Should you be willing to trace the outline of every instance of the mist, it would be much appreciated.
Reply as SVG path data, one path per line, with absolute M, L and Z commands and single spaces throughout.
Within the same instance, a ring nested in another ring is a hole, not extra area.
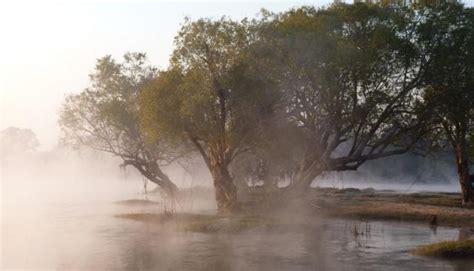
M 471 2 L 325 1 L 306 3 L 298 1 L 275 3 L 131 3 L 9 3 L 0 7 L 0 24 L 7 26 L 1 51 L 0 77 L 0 270 L 7 270 L 444 270 L 473 270 L 474 266 L 474 72 L 474 10 Z
M 367 163 L 362 166 L 356 171 L 334 172 L 329 172 L 320 177 L 313 182 L 312 186 L 331 187 L 342 188 L 353 187 L 362 189 L 367 188 L 373 188 L 377 190 L 394 190 L 405 193 L 426 192 L 460 192 L 457 173 L 451 157 L 448 152 L 440 152 L 428 157 L 423 157 L 411 154 L 385 158 Z M 385 166 L 389 163 L 390 167 Z
M 164 270 L 168 269 L 193 270 L 306 270 L 317 266 L 323 270 L 344 270 L 354 268 L 355 251 L 377 255 L 383 259 L 376 263 L 380 266 L 390 263 L 387 270 L 397 270 L 396 264 L 405 263 L 403 255 L 395 251 L 409 247 L 411 243 L 400 242 L 398 236 L 417 232 L 419 237 L 411 242 L 456 238 L 458 233 L 455 229 L 439 228 L 436 236 L 420 227 L 405 227 L 389 223 L 371 222 L 371 238 L 356 238 L 352 232 L 354 227 L 366 228 L 365 223 L 336 220 L 311 219 L 311 228 L 291 230 L 291 225 L 310 213 L 309 209 L 300 211 L 290 216 L 274 211 L 285 226 L 279 226 L 270 231 L 264 228 L 239 233 L 201 234 L 185 233 L 175 230 L 176 224 L 158 226 L 115 218 L 116 214 L 161 213 L 163 209 L 157 205 L 123 205 L 115 202 L 133 199 L 145 200 L 142 176 L 132 170 L 122 171 L 118 166 L 119 160 L 103 154 L 86 150 L 79 152 L 58 147 L 51 151 L 24 153 L 2 159 L 2 258 L 1 267 L 7 271 L 19 268 L 67 270 L 72 269 L 88 270 L 105 268 L 116 269 Z M 189 166 L 198 177 L 190 178 L 184 170 L 169 168 L 167 172 L 181 187 L 204 186 L 212 190 L 211 177 L 205 170 L 204 165 L 197 160 Z M 178 211 L 213 213 L 216 207 L 212 202 L 213 193 L 208 194 L 210 201 L 200 198 L 203 194 L 196 193 L 189 207 L 178 207 Z M 426 264 L 418 259 L 409 263 L 408 268 L 416 268 L 416 264 Z M 160 196 L 149 192 L 148 199 L 160 202 Z M 356 262 L 359 269 L 367 264 L 368 259 Z M 184 206 L 191 201 L 188 197 L 180 200 Z M 389 250 L 393 256 L 388 260 L 383 257 Z M 435 269 L 443 270 L 446 265 L 433 265 Z M 335 262 L 333 258 L 342 256 L 344 260 Z M 331 182 L 329 176 L 320 182 Z M 357 248 L 357 242 L 363 242 L 362 247 Z M 150 184 L 149 191 L 156 188 Z

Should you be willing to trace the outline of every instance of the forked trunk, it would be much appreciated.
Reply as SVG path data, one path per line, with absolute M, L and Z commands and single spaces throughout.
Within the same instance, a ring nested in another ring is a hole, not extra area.
M 469 160 L 466 145 L 461 143 L 456 145 L 455 151 L 456 161 L 457 170 L 460 182 L 462 195 L 462 205 L 474 205 L 474 189 L 473 185 L 469 171 Z
M 219 212 L 233 212 L 238 209 L 237 192 L 236 186 L 234 184 L 232 178 L 229 173 L 227 167 L 220 165 L 216 165 L 211 168 L 211 172 L 214 181 L 215 193 L 218 209 Z

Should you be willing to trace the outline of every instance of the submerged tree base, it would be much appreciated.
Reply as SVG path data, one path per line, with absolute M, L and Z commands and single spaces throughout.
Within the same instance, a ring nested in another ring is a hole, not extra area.
M 428 256 L 445 258 L 454 259 L 474 259 L 474 240 L 470 240 L 450 241 L 445 241 L 426 245 L 418 246 L 413 252 L 414 254 L 422 256 Z

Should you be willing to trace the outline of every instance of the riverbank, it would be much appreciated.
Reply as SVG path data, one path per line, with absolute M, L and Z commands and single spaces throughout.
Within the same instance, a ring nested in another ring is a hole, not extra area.
M 319 212 L 325 216 L 334 217 L 362 219 L 371 220 L 393 220 L 409 222 L 426 223 L 426 225 L 433 224 L 441 226 L 462 227 L 474 228 L 474 208 L 461 207 L 461 198 L 460 194 L 452 193 L 431 193 L 433 192 L 404 194 L 393 191 L 377 191 L 370 189 L 363 190 L 353 189 L 341 189 L 320 188 L 314 190 L 311 199 L 313 205 L 317 207 Z
M 437 257 L 449 259 L 470 259 L 474 258 L 474 240 L 459 240 L 457 241 L 446 241 L 440 242 L 424 245 L 419 246 L 412 252 L 416 255 L 433 257 Z
M 254 187 L 239 190 L 239 197 L 242 202 L 242 213 L 246 215 L 266 217 L 272 217 L 293 216 L 299 219 L 304 216 L 304 223 L 309 223 L 313 217 L 344 218 L 367 221 L 374 220 L 388 220 L 419 223 L 428 225 L 433 224 L 440 226 L 463 228 L 469 233 L 471 230 L 474 235 L 474 209 L 461 206 L 461 195 L 457 193 L 429 192 L 403 193 L 391 190 L 358 189 L 354 188 L 339 189 L 331 188 L 310 188 L 303 197 L 292 198 L 288 196 L 288 192 L 283 188 L 271 191 Z M 192 198 L 195 206 L 207 202 L 212 202 L 214 193 L 211 188 L 198 187 L 198 188 L 183 189 L 178 200 L 184 202 Z
M 296 198 L 289 198 L 287 192 L 281 193 L 269 192 L 259 188 L 250 188 L 239 195 L 243 201 L 241 213 L 231 215 L 184 213 L 162 213 L 158 212 L 118 214 L 114 217 L 158 225 L 162 228 L 210 234 L 219 233 L 236 234 L 256 230 L 260 232 L 265 231 L 304 232 L 315 228 L 320 229 L 325 227 L 325 223 L 334 223 L 334 221 L 348 221 L 344 228 L 343 233 L 349 229 L 351 235 L 356 239 L 360 236 L 371 236 L 373 232 L 380 232 L 380 223 L 378 230 L 375 225 L 381 221 L 405 222 L 418 223 L 417 228 L 427 232 L 436 232 L 436 226 L 443 226 L 442 231 L 450 228 L 460 232 L 455 236 L 460 240 L 474 240 L 474 208 L 463 208 L 460 204 L 460 195 L 453 193 L 415 193 L 409 194 L 392 191 L 378 191 L 371 189 L 362 190 L 351 188 L 345 189 L 317 188 L 311 189 L 304 197 Z M 435 239 L 426 245 L 420 246 L 413 254 L 424 256 L 431 252 L 433 256 L 443 258 L 447 255 L 456 254 L 451 258 L 469 259 L 472 242 L 466 249 L 465 242 L 452 241 L 440 244 L 435 243 L 446 239 Z M 204 200 L 210 200 L 212 193 L 205 190 L 201 195 L 195 194 L 195 201 Z M 414 244 L 408 251 L 415 249 Z M 437 216 L 434 224 L 433 216 Z M 425 241 L 415 245 L 422 245 Z
M 326 188 L 312 188 L 303 196 L 296 199 L 290 199 L 285 196 L 285 192 L 268 192 L 261 188 L 252 189 L 248 188 L 241 193 L 244 209 L 250 213 L 256 212 L 265 214 L 269 210 L 276 209 L 275 204 L 291 213 L 296 212 L 304 212 L 306 216 L 316 215 L 333 218 L 343 218 L 363 220 L 389 220 L 407 222 L 423 223 L 427 225 L 432 224 L 443 226 L 474 229 L 474 209 L 461 206 L 461 195 L 457 193 L 425 192 L 415 193 L 404 193 L 388 190 L 361 189 L 349 188 L 344 189 Z
M 308 189 L 304 196 L 296 197 L 288 196 L 289 192 L 284 188 L 267 190 L 262 187 L 248 187 L 239 189 L 239 197 L 241 201 L 242 213 L 259 216 L 270 216 L 278 210 L 283 212 L 276 212 L 278 217 L 285 213 L 296 214 L 310 217 L 314 215 L 333 218 L 343 218 L 363 220 L 388 220 L 429 224 L 436 215 L 436 225 L 443 226 L 474 229 L 474 208 L 461 206 L 461 195 L 457 193 L 433 192 L 404 193 L 392 190 L 375 190 L 371 188 L 363 189 L 349 188 L 341 189 L 320 187 Z M 178 201 L 186 202 L 191 198 L 196 206 L 202 202 L 213 203 L 214 193 L 213 188 L 199 187 L 181 189 Z M 205 206 L 212 206 L 212 203 Z

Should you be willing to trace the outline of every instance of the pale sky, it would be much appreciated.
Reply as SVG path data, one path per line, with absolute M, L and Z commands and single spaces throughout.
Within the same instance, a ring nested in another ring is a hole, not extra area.
M 57 144 L 60 131 L 57 123 L 59 109 L 66 93 L 82 91 L 88 84 L 88 74 L 93 70 L 96 59 L 109 54 L 119 60 L 126 51 L 138 51 L 147 53 L 152 63 L 161 68 L 166 68 L 172 48 L 174 36 L 185 16 L 193 18 L 229 16 L 233 18 L 254 17 L 262 7 L 276 13 L 302 4 L 320 6 L 327 5 L 331 0 L 295 1 L 187 2 L 88 1 L 49 2 L 35 1 L 0 1 L 0 130 L 13 126 L 32 129 L 37 135 L 43 150 L 47 150 Z M 470 0 L 465 2 L 473 6 L 474 0 Z

